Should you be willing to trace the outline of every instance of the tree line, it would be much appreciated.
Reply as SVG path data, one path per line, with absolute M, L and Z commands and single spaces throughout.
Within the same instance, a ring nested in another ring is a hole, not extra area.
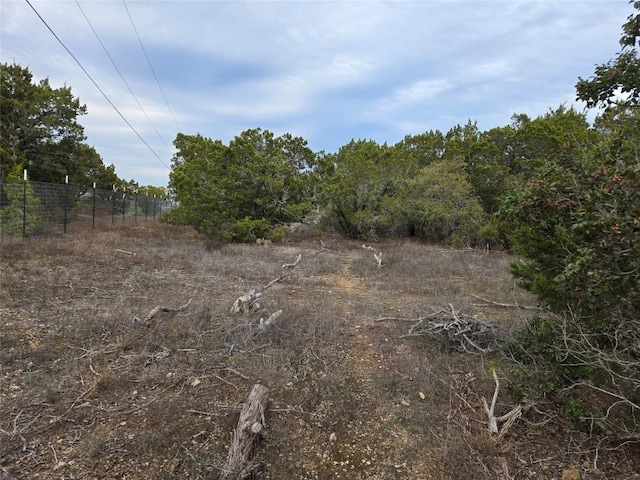
M 87 109 L 73 93 L 70 86 L 53 88 L 47 78 L 35 82 L 29 69 L 16 64 L 2 63 L 0 67 L 0 182 L 3 186 L 7 180 L 22 180 L 23 169 L 27 169 L 31 181 L 62 184 L 68 177 L 69 184 L 88 187 L 94 185 L 99 189 L 111 189 L 115 186 L 120 191 L 132 191 L 141 188 L 136 181 L 119 178 L 113 164 L 106 166 L 97 150 L 85 142 L 84 128 L 79 121 L 80 117 L 87 114 Z M 149 186 L 144 188 L 150 195 L 165 196 L 167 191 L 163 187 Z

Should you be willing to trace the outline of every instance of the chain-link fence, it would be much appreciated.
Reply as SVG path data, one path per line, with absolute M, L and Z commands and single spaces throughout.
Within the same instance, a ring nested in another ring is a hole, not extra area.
M 173 201 L 141 194 L 66 185 L 26 181 L 5 181 L 0 187 L 0 230 L 2 234 L 28 236 L 42 234 L 65 233 L 74 230 L 100 227 L 117 223 L 142 221 L 159 218 L 173 206 Z

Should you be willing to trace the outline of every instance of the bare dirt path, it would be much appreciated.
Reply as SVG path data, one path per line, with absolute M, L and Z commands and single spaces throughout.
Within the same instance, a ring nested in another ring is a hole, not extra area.
M 365 305 L 377 304 L 378 310 L 385 307 L 366 281 L 353 272 L 353 264 L 364 256 L 361 251 L 351 250 L 345 256 L 340 272 L 325 275 L 324 279 L 329 289 L 337 293 L 339 300 L 339 311 L 346 321 L 346 340 L 338 352 L 338 357 L 331 373 L 345 379 L 332 400 L 333 407 L 341 412 L 317 445 L 317 455 L 320 461 L 312 466 L 319 478 L 359 478 L 376 479 L 401 478 L 446 479 L 438 446 L 439 440 L 427 430 L 420 430 L 406 424 L 408 410 L 423 408 L 418 389 L 407 376 L 393 380 L 397 373 L 389 359 L 394 351 L 406 349 L 403 345 L 395 344 L 384 327 L 376 323 Z M 383 388 L 388 381 L 394 382 L 394 388 Z M 400 383 L 408 383 L 402 388 L 398 388 Z

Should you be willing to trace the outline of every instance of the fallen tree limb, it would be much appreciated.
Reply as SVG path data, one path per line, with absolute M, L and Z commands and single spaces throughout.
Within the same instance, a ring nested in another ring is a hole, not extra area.
M 258 441 L 266 435 L 266 426 L 265 413 L 267 409 L 269 389 L 262 384 L 255 384 L 241 411 L 239 419 L 228 454 L 227 460 L 219 478 L 223 480 L 241 480 L 249 477 L 257 466 L 253 461 L 253 459 Z
M 235 314 L 241 314 L 243 315 L 256 310 L 260 308 L 259 299 L 262 295 L 261 291 L 257 289 L 252 289 L 246 294 L 242 295 L 236 299 L 230 310 L 230 313 Z
M 472 304 L 472 306 L 485 307 L 510 308 L 514 308 L 528 310 L 541 310 L 541 307 L 535 306 L 525 306 L 517 304 L 500 303 L 500 302 L 491 301 L 474 294 L 471 294 L 471 296 L 485 303 L 482 304 Z
M 378 323 L 388 321 L 397 321 L 410 322 L 414 322 L 417 320 L 403 317 L 381 317 L 379 318 L 374 320 L 374 323 Z
M 179 307 L 175 308 L 157 306 L 152 309 L 143 320 L 143 322 L 148 324 L 157 314 L 161 312 L 174 313 L 182 311 L 186 309 L 191 303 L 192 299 L 190 299 L 187 303 Z

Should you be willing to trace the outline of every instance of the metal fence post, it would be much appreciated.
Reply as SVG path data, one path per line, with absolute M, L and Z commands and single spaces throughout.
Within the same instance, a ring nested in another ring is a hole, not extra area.
M 69 177 L 67 174 L 65 177 L 65 184 L 66 192 L 64 193 L 63 214 L 63 233 L 66 234 L 67 232 L 67 211 L 68 207 L 67 202 L 67 196 L 69 192 L 68 187 L 68 183 Z
M 26 207 L 27 205 L 27 169 L 24 169 L 23 174 L 23 217 L 22 228 L 23 238 L 26 237 L 26 229 L 27 219 L 26 221 L 27 211 Z
M 115 223 L 115 200 L 116 194 L 115 196 L 116 190 L 115 185 L 113 185 L 112 204 L 112 224 Z
M 96 205 L 96 184 L 97 183 L 93 182 L 93 187 L 92 204 L 93 202 L 92 209 L 92 228 L 96 229 L 95 228 Z
M 156 196 L 154 193 L 153 198 L 153 219 L 155 219 L 156 215 Z

